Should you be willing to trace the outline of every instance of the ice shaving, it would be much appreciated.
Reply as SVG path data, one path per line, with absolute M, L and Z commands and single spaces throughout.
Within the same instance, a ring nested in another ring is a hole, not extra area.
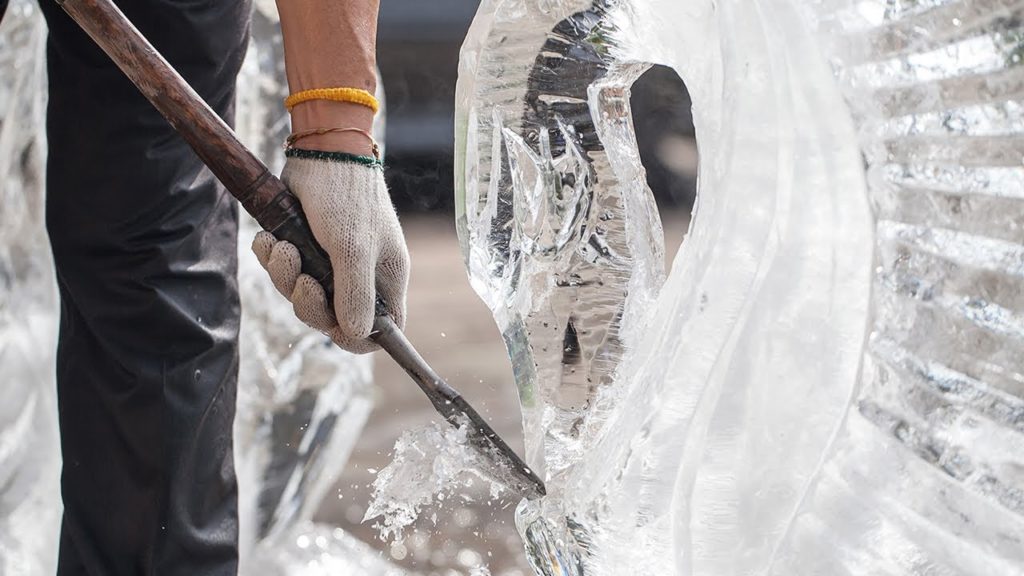
M 402 541 L 403 531 L 429 510 L 435 515 L 444 512 L 446 502 L 463 496 L 461 491 L 481 483 L 487 487 L 488 498 L 498 507 L 503 500 L 513 497 L 507 487 L 511 480 L 507 471 L 468 441 L 468 421 L 457 427 L 436 422 L 429 425 L 404 432 L 395 444 L 392 461 L 378 472 L 373 484 L 372 498 L 363 521 L 376 520 L 375 526 L 383 540 Z

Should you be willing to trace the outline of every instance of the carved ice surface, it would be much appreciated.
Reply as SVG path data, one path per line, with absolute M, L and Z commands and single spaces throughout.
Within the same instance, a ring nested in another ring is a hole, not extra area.
M 528 461 L 547 478 L 550 497 L 520 507 L 518 523 L 537 574 L 809 574 L 1019 574 L 1024 572 L 1024 393 L 1024 3 L 1004 0 L 484 0 L 463 47 L 458 93 L 456 183 L 458 228 L 473 286 L 493 311 L 508 346 L 522 403 Z M 650 63 L 674 68 L 689 88 L 700 153 L 699 197 L 690 230 L 667 280 L 661 287 L 661 233 L 630 129 L 629 86 Z
M 636 151 L 626 145 L 633 140 L 628 88 L 648 66 L 612 61 L 604 7 L 586 10 L 587 4 L 559 6 L 548 16 L 529 2 L 504 6 L 484 2 L 464 47 L 458 99 L 461 110 L 457 128 L 458 149 L 466 154 L 455 172 L 466 180 L 457 183 L 457 223 L 474 286 L 494 312 L 511 355 L 522 406 L 528 464 L 545 477 L 551 494 L 560 494 L 574 465 L 593 447 L 587 430 L 598 393 L 609 390 L 626 345 L 633 339 L 661 283 L 663 251 L 661 225 Z M 558 496 L 545 500 L 545 517 L 564 538 L 582 537 L 569 528 L 580 525 L 559 512 Z M 528 505 L 519 511 L 521 525 L 526 517 L 541 517 Z M 537 548 L 530 555 L 533 562 L 550 555 Z M 539 533 L 530 522 L 521 528 L 528 534 Z M 629 154 L 607 154 L 616 148 Z

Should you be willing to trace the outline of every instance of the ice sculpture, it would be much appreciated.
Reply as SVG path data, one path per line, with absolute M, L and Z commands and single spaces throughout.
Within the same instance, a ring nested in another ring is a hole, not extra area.
M 60 452 L 58 439 L 54 374 L 57 316 L 57 294 L 43 221 L 43 186 L 46 142 L 42 130 L 46 100 L 39 98 L 46 79 L 43 63 L 46 29 L 36 4 L 28 0 L 13 0 L 0 27 L 0 147 L 0 372 L 3 378 L 0 387 L 0 574 L 21 575 L 51 574 L 56 570 L 56 549 L 61 507 L 59 495 Z
M 517 519 L 537 574 L 809 574 L 1018 574 L 1024 572 L 1024 159 L 1024 28 L 1021 3 L 997 0 L 484 0 L 463 47 L 458 94 L 456 187 L 458 227 L 473 286 L 493 310 L 511 355 L 523 408 L 529 462 L 547 473 L 551 496 L 539 505 L 522 505 Z M 660 230 L 642 175 L 630 123 L 629 86 L 650 63 L 674 68 L 689 87 L 700 152 L 699 197 L 690 232 L 659 295 Z

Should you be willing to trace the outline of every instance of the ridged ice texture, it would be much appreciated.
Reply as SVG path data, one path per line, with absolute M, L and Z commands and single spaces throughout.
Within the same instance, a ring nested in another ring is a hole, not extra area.
M 535 331 L 516 332 L 516 304 L 550 299 L 550 283 L 509 281 L 501 255 L 529 253 L 529 245 L 511 233 L 521 226 L 513 209 L 563 197 L 560 186 L 524 186 L 487 118 L 500 118 L 503 125 L 529 124 L 536 102 L 595 79 L 585 67 L 548 65 L 553 52 L 583 58 L 600 45 L 607 69 L 660 64 L 675 68 L 690 90 L 701 158 L 698 202 L 691 229 L 658 300 L 629 320 L 617 371 L 592 397 L 571 451 L 552 443 L 527 443 L 530 460 L 560 461 L 558 488 L 542 506 L 523 506 L 518 521 L 538 574 L 895 574 L 1018 574 L 1024 572 L 1024 400 L 1024 300 L 1024 185 L 1021 98 L 1024 93 L 1022 3 L 929 1 L 651 0 L 496 0 L 483 3 L 464 47 L 457 132 L 461 157 L 456 180 L 462 239 L 473 284 L 490 305 L 507 338 L 520 388 L 550 390 L 524 407 L 527 437 L 547 437 L 561 429 L 530 414 L 552 410 L 563 383 L 531 371 L 535 359 L 520 352 L 544 347 Z M 608 162 L 638 163 L 631 134 L 605 139 L 601 125 L 621 109 L 602 103 L 591 89 L 587 103 Z M 623 275 L 637 278 L 657 269 L 657 261 L 637 252 Z M 542 118 L 540 132 L 560 130 L 558 122 Z M 606 183 L 595 178 L 587 190 L 601 196 Z M 552 266 L 545 271 L 551 279 L 569 269 Z M 576 302 L 581 309 L 615 302 Z M 530 147 L 544 159 L 542 138 Z
M 46 141 L 42 130 L 45 114 L 45 98 L 40 98 L 45 82 L 44 52 L 46 29 L 35 1 L 13 0 L 0 27 L 0 575 L 52 575 L 56 568 L 56 549 L 61 506 L 59 495 L 60 451 L 58 442 L 54 372 L 56 329 L 58 318 L 56 288 L 48 243 L 44 232 L 43 187 Z
M 1024 113 L 1024 1 L 982 0 L 959 2 L 933 0 L 901 3 L 827 3 L 812 7 L 809 19 L 817 29 L 853 112 L 865 158 L 877 228 L 870 336 L 864 350 L 860 390 L 812 488 L 777 547 L 774 573 L 989 575 L 1024 573 Z M 849 554 L 844 559 L 816 551 L 844 542 Z

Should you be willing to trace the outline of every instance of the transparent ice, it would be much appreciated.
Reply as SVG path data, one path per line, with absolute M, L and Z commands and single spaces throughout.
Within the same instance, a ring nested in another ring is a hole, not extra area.
M 256 224 L 244 218 L 240 235 L 240 282 L 243 306 L 238 416 L 236 422 L 236 454 L 241 506 L 243 573 L 288 576 L 351 574 L 365 576 L 398 576 L 404 572 L 382 559 L 379 553 L 338 528 L 311 522 L 323 497 L 343 467 L 373 404 L 370 361 L 341 351 L 297 321 L 248 249 Z M 59 479 L 60 464 L 53 369 L 58 308 L 51 261 L 43 220 L 45 137 L 43 132 L 46 97 L 44 55 L 46 29 L 34 0 L 13 0 L 0 29 L 0 245 L 0 411 L 0 576 L 34 576 L 54 573 L 60 516 Z M 238 129 L 244 140 L 278 171 L 281 163 L 280 144 L 289 128 L 280 100 L 286 93 L 279 33 L 273 3 L 260 2 L 254 16 L 252 45 L 239 82 Z
M 457 223 L 472 284 L 492 310 L 508 347 L 522 404 L 528 462 L 546 475 L 550 496 L 541 502 L 521 504 L 517 519 L 530 562 L 539 575 L 724 574 L 1024 574 L 1024 67 L 1024 4 L 998 0 L 484 0 L 463 47 L 458 91 L 456 191 Z M 629 87 L 652 63 L 674 68 L 689 88 L 700 153 L 699 192 L 690 231 L 663 285 L 658 214 L 646 187 L 631 125 Z

